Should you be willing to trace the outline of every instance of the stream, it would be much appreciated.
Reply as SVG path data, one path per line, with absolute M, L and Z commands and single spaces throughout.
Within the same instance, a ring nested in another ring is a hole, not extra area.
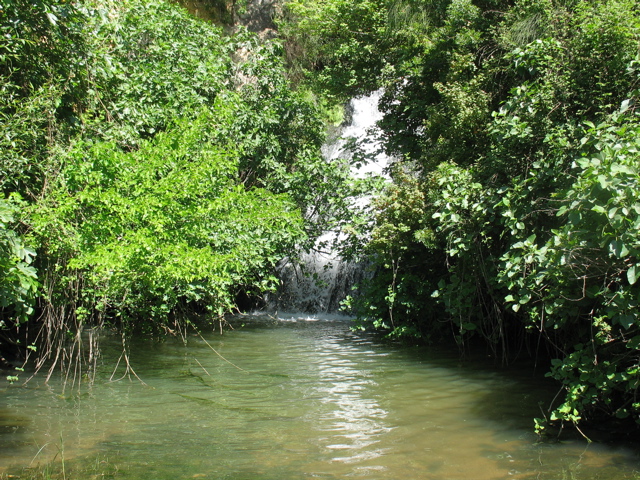
M 188 337 L 188 346 L 173 337 L 164 341 L 136 340 L 131 346 L 131 363 L 142 382 L 133 377 L 109 381 L 121 352 L 119 338 L 102 338 L 103 352 L 95 382 L 62 392 L 61 379 L 55 375 L 47 386 L 38 375 L 24 386 L 17 383 L 3 389 L 0 399 L 0 473 L 9 474 L 29 466 L 64 460 L 67 478 L 264 480 L 324 479 L 413 480 L 582 479 L 619 480 L 640 478 L 640 458 L 632 446 L 608 446 L 575 438 L 556 443 L 538 443 L 531 418 L 539 415 L 538 401 L 553 397 L 555 386 L 527 369 L 497 369 L 490 360 L 461 360 L 457 353 L 438 348 L 395 346 L 364 333 L 352 332 L 350 320 L 334 316 L 257 315 L 232 318 L 233 330 Z M 73 471 L 96 472 L 91 476 L 74 476 Z M 122 376 L 122 364 L 114 377 Z

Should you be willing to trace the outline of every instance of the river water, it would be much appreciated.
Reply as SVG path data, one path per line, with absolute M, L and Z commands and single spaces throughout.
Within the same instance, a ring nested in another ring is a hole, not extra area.
M 131 363 L 140 378 L 108 382 L 120 353 L 117 339 L 104 339 L 103 355 L 95 383 L 64 392 L 54 377 L 47 387 L 37 376 L 26 385 L 5 386 L 0 397 L 0 474 L 15 472 L 21 468 L 65 459 L 66 478 L 269 480 L 326 479 L 408 480 L 587 479 L 639 479 L 640 462 L 634 447 L 590 444 L 578 438 L 557 443 L 537 443 L 531 418 L 539 415 L 538 401 L 553 395 L 545 381 L 524 370 L 504 371 L 478 361 L 460 360 L 457 354 L 434 348 L 410 348 L 385 344 L 366 334 L 351 332 L 348 319 L 293 316 L 245 316 L 232 319 L 233 331 L 189 337 L 186 348 L 177 338 L 159 342 L 140 340 L 132 345 Z M 74 476 L 74 471 L 86 471 L 91 464 L 95 476 Z

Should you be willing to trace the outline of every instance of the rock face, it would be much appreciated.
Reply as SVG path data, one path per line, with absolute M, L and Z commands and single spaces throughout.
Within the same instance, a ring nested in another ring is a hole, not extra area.
M 219 25 L 226 25 L 232 22 L 231 21 L 230 6 L 226 4 L 226 0 L 174 0 L 180 5 L 187 9 L 193 16 L 213 23 Z
M 178 3 L 184 7 L 194 16 L 223 26 L 230 32 L 239 26 L 244 26 L 250 31 L 257 33 L 263 41 L 276 36 L 276 27 L 274 19 L 280 7 L 280 0 L 177 0 Z
M 238 4 L 236 4 L 235 20 L 234 24 L 246 26 L 248 30 L 256 33 L 264 40 L 275 37 L 277 33 L 274 19 L 278 11 L 279 5 L 279 0 L 246 0 L 246 6 L 243 8 L 238 8 Z

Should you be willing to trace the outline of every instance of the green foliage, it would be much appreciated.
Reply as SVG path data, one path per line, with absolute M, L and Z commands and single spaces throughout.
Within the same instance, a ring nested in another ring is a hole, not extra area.
M 433 295 L 438 301 L 443 303 L 451 319 L 458 343 L 462 345 L 469 336 L 481 335 L 494 350 L 505 339 L 504 321 L 498 302 L 495 281 L 495 254 L 492 247 L 492 240 L 496 234 L 496 214 L 492 205 L 494 197 L 484 186 L 475 180 L 473 170 L 442 163 L 434 173 L 435 180 L 439 186 L 438 198 L 434 201 L 436 210 L 432 217 L 437 221 L 436 231 L 447 241 L 445 250 L 448 266 L 448 275 L 440 279 L 437 290 Z
M 233 64 L 231 56 L 235 49 L 235 41 L 222 35 L 221 29 L 194 18 L 182 9 L 162 0 L 89 3 L 86 8 L 88 21 L 85 32 L 92 40 L 86 62 L 91 81 L 88 102 L 84 107 L 83 130 L 100 138 L 113 139 L 129 147 L 135 147 L 139 138 L 147 138 L 166 128 L 172 119 L 211 103 L 220 92 L 231 85 L 233 74 Z
M 503 257 L 504 267 L 498 278 L 512 293 L 505 298 L 507 304 L 515 311 L 526 305 L 526 318 L 543 333 L 556 330 L 566 331 L 558 348 L 567 355 L 555 361 L 551 375 L 564 383 L 568 393 L 565 402 L 552 413 L 552 419 L 576 421 L 599 410 L 618 416 L 638 415 L 637 405 L 633 403 L 633 392 L 638 381 L 636 352 L 640 341 L 637 313 L 638 285 L 638 228 L 640 224 L 640 187 L 638 171 L 638 134 L 640 130 L 635 116 L 627 113 L 596 125 L 590 122 L 582 140 L 582 156 L 576 159 L 572 167 L 573 180 L 569 188 L 557 193 L 559 227 L 552 230 L 549 240 L 539 241 L 534 234 L 525 241 L 515 243 Z
M 349 76 L 336 76 L 348 92 L 366 92 L 371 85 L 384 86 L 382 131 L 386 150 L 401 159 L 393 177 L 394 184 L 377 200 L 375 216 L 367 241 L 376 271 L 363 296 L 350 301 L 357 314 L 388 332 L 430 335 L 448 325 L 459 344 L 481 338 L 505 361 L 528 345 L 537 350 L 543 341 L 554 363 L 550 374 L 564 385 L 567 395 L 547 414 L 547 420 L 578 422 L 603 414 L 640 419 L 635 397 L 638 381 L 637 287 L 640 273 L 637 257 L 638 135 L 636 108 L 638 77 L 637 61 L 640 19 L 636 1 L 593 2 L 534 0 L 472 2 L 459 0 L 416 4 L 409 1 L 378 5 L 386 10 L 387 26 L 365 24 L 366 38 L 348 27 L 331 36 L 332 29 L 358 20 L 338 2 L 304 4 L 328 39 L 323 43 L 317 33 L 307 51 L 316 56 L 306 60 L 310 75 L 328 92 L 339 90 L 320 79 L 338 65 Z M 361 37 L 379 49 L 366 65 L 336 61 L 342 52 L 349 52 Z M 290 32 L 311 32 L 311 26 L 296 18 Z M 417 270 L 428 274 L 414 278 L 404 297 L 399 303 L 401 288 Z M 415 210 L 403 190 L 426 207 Z M 384 66 L 373 77 L 368 65 Z M 399 211 L 406 212 L 411 221 L 402 220 Z
M 5 104 L 0 110 L 0 191 L 5 193 L 16 192 L 27 198 L 33 198 L 38 195 L 42 187 L 49 157 L 50 146 L 54 145 L 57 128 L 59 124 L 56 114 L 56 107 L 60 101 L 60 91 L 56 86 L 46 85 L 33 92 L 27 97 L 14 99 L 11 104 Z
M 571 26 L 578 34 L 567 42 L 567 50 L 571 52 L 573 65 L 569 77 L 570 96 L 569 101 L 574 104 L 574 110 L 577 115 L 591 115 L 603 112 L 608 113 L 614 111 L 626 97 L 638 79 L 624 73 L 629 63 L 637 57 L 638 36 L 640 35 L 640 21 L 637 2 L 628 0 L 617 0 L 610 2 L 597 2 L 592 5 L 577 4 Z
M 294 0 L 285 3 L 285 19 L 281 22 L 280 29 L 287 41 L 287 53 L 293 69 L 313 72 L 308 78 L 315 87 L 336 98 L 343 101 L 364 90 L 372 91 L 376 89 L 378 72 L 390 66 L 380 54 L 388 49 L 389 38 L 385 35 L 387 31 L 386 12 L 390 3 L 386 0 L 362 0 L 354 1 L 334 0 L 327 2 L 313 2 Z
M 423 328 L 422 316 L 434 313 L 435 304 L 430 301 L 430 293 L 437 287 L 437 279 L 444 271 L 444 263 L 438 264 L 437 258 L 442 258 L 442 247 L 437 244 L 428 213 L 433 210 L 419 183 L 409 173 L 397 172 L 394 183 L 387 186 L 380 196 L 373 200 L 373 222 L 370 228 L 365 253 L 370 262 L 371 277 L 359 287 L 359 294 L 347 300 L 346 306 L 356 314 L 358 324 L 362 329 L 370 325 L 385 332 L 389 337 L 409 337 L 436 338 L 443 332 L 428 331 Z
M 299 206 L 305 218 L 310 242 L 329 229 L 335 228 L 350 215 L 348 198 L 356 193 L 350 179 L 349 164 L 340 161 L 329 163 L 321 156 L 321 147 L 325 139 L 325 128 L 321 120 L 321 112 L 304 92 L 293 91 L 288 81 L 280 55 L 281 49 L 276 42 L 262 46 L 249 43 L 247 58 L 238 65 L 238 77 L 243 79 L 236 95 L 226 94 L 227 102 L 231 107 L 225 114 L 226 120 L 220 122 L 212 134 L 218 141 L 232 141 L 239 151 L 238 171 L 240 180 L 246 188 L 261 187 L 275 193 L 287 193 Z
M 4 0 L 0 12 L 0 28 L 2 32 L 0 43 L 0 74 L 2 78 L 3 98 L 9 104 L 17 97 L 24 97 L 41 87 L 54 81 L 60 82 L 70 96 L 82 85 L 82 65 L 73 62 L 83 54 L 84 46 L 81 31 L 84 18 L 75 4 L 60 0 Z
M 26 204 L 15 195 L 0 200 L 0 331 L 6 327 L 25 322 L 32 313 L 38 288 L 37 273 L 32 264 L 35 256 L 35 251 L 27 247 L 21 235 L 16 231 L 21 210 Z
M 14 191 L 21 192 L 25 197 L 36 195 L 41 188 L 49 146 L 58 138 L 60 121 L 72 122 L 74 117 L 74 105 L 84 94 L 86 79 L 83 59 L 86 49 L 82 30 L 84 16 L 73 3 L 55 0 L 9 0 L 3 2 L 0 12 L 0 118 L 0 189 L 4 194 Z
M 112 143 L 100 143 L 93 146 L 79 143 L 65 155 L 59 176 L 34 214 L 34 228 L 47 262 L 49 288 L 54 292 L 50 302 L 67 302 L 68 293 L 80 281 L 74 302 L 75 314 L 96 316 L 123 323 L 131 329 L 147 329 L 166 322 L 169 314 L 182 306 L 198 304 L 219 316 L 233 309 L 236 291 L 246 286 L 267 290 L 275 287 L 275 279 L 270 272 L 283 253 L 291 250 L 304 238 L 300 213 L 286 197 L 258 189 L 246 190 L 233 182 L 238 162 L 233 151 L 213 145 L 207 136 L 215 112 L 202 114 L 197 121 L 186 120 L 150 141 L 141 142 L 137 151 L 125 153 Z
M 340 228 L 349 214 L 350 196 L 360 188 L 351 183 L 347 162 L 327 163 L 320 154 L 325 129 L 314 100 L 307 92 L 292 90 L 283 63 L 281 46 L 275 42 L 263 46 L 245 30 L 226 36 L 220 28 L 190 16 L 183 8 L 163 0 L 87 1 L 76 3 L 54 0 L 8 0 L 0 9 L 0 186 L 3 195 L 18 191 L 30 204 L 20 204 L 20 229 L 10 217 L 17 217 L 17 202 L 3 201 L 10 214 L 2 226 L 2 318 L 23 321 L 31 314 L 37 286 L 30 253 L 24 255 L 22 233 L 38 247 L 37 266 L 43 287 L 37 300 L 38 325 L 21 331 L 27 335 L 41 330 L 40 365 L 45 357 L 70 358 L 78 352 L 58 353 L 70 339 L 78 339 L 84 325 L 109 324 L 129 330 L 154 331 L 173 323 L 180 313 L 211 311 L 216 319 L 233 309 L 239 292 L 258 295 L 275 287 L 274 265 L 285 257 L 294 258 L 297 247 L 311 245 L 321 231 Z M 6 338 L 16 344 L 18 330 L 9 325 Z

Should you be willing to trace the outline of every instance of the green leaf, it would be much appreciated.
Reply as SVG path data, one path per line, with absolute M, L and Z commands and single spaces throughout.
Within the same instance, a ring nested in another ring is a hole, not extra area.
M 636 318 L 634 315 L 628 314 L 623 314 L 625 315 L 620 315 L 616 317 L 617 320 L 620 325 L 627 330 L 631 328 L 636 322 Z
M 629 251 L 625 244 L 621 241 L 617 239 L 610 241 L 609 250 L 615 257 L 620 258 L 626 257 L 629 253 Z

